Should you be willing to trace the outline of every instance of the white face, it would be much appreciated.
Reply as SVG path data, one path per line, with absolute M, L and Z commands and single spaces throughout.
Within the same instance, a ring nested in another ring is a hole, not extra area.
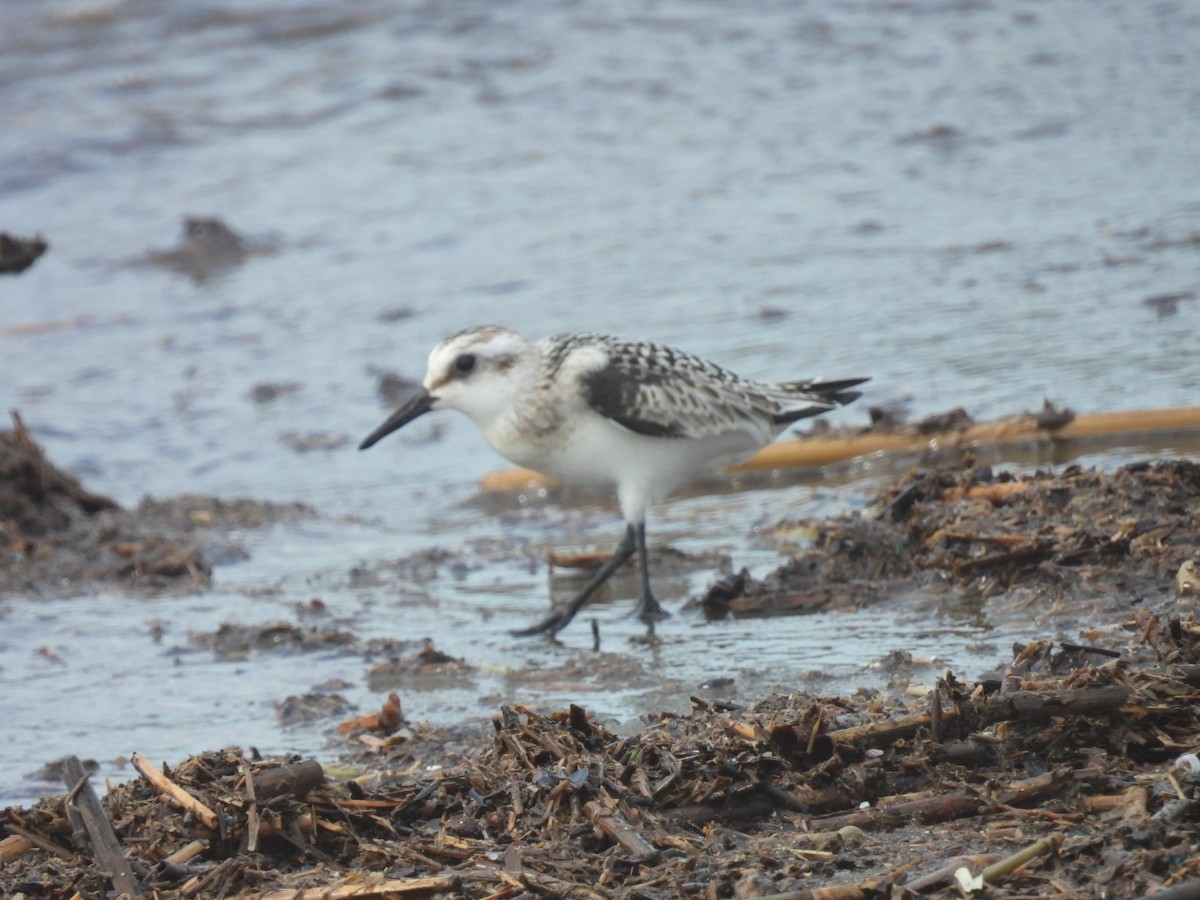
M 528 344 L 512 330 L 495 326 L 482 326 L 461 332 L 441 342 L 430 354 L 424 386 L 434 400 L 433 407 L 457 409 L 468 415 L 485 432 L 489 423 L 511 405 L 520 385 L 518 374 Z

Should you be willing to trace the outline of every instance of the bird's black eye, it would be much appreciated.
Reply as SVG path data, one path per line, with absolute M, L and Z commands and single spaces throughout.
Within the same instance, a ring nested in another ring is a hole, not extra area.
M 458 372 L 462 374 L 466 374 L 470 372 L 474 369 L 476 362 L 476 355 L 468 353 L 459 356 L 455 361 L 455 367 Z

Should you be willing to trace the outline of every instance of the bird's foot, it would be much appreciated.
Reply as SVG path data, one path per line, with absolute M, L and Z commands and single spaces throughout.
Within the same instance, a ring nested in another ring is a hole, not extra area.
M 528 627 L 510 632 L 513 637 L 528 637 L 540 634 L 546 634 L 553 637 L 571 622 L 580 608 L 580 604 L 570 603 L 553 611 L 540 621 Z M 643 597 L 632 614 L 652 628 L 654 624 L 670 617 L 670 613 L 661 606 L 655 597 Z
M 635 609 L 634 613 L 641 622 L 651 625 L 670 617 L 670 613 L 661 606 L 655 597 L 643 597 Z
M 574 616 L 574 612 L 562 608 L 552 612 L 540 621 L 526 628 L 511 631 L 510 634 L 515 637 L 528 637 L 540 634 L 546 634 L 552 638 L 568 624 Z

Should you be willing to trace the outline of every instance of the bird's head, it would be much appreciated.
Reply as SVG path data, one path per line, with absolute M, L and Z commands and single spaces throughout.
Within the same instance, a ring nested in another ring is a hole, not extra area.
M 387 435 L 429 411 L 445 408 L 456 409 L 467 414 L 485 434 L 491 422 L 510 407 L 521 385 L 518 370 L 524 358 L 528 343 L 511 329 L 490 325 L 469 328 L 443 340 L 431 351 L 422 388 L 362 442 L 359 449 L 366 449 Z

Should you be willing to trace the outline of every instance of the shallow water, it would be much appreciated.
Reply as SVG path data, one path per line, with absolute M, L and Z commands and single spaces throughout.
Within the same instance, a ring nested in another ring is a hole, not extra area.
M 638 631 L 617 605 L 599 610 L 605 647 L 642 672 L 626 691 L 512 683 L 506 669 L 578 662 L 592 643 L 582 622 L 553 644 L 502 637 L 546 609 L 545 550 L 609 544 L 620 530 L 611 506 L 593 503 L 477 504 L 478 476 L 500 464 L 462 418 L 432 416 L 362 456 L 352 448 L 388 411 L 375 393 L 379 370 L 419 378 L 432 343 L 464 325 L 496 320 L 535 335 L 577 327 L 668 340 L 755 377 L 873 375 L 866 397 L 836 421 L 863 422 L 867 405 L 906 401 L 914 416 L 962 405 L 979 419 L 1039 407 L 1044 395 L 1080 411 L 1192 405 L 1200 395 L 1195 336 L 1200 297 L 1200 86 L 1200 13 L 1188 2 L 756 4 L 752 9 L 671 0 L 650 4 L 251 4 L 12 0 L 0 41 L 0 229 L 48 237 L 51 251 L 24 275 L 0 279 L 0 400 L 20 411 L 53 460 L 123 503 L 186 492 L 308 501 L 322 518 L 245 537 L 253 558 L 218 570 L 213 593 L 183 600 L 3 600 L 0 616 L 0 687 L 5 721 L 0 798 L 24 800 L 32 789 L 19 775 L 66 751 L 109 761 L 134 750 L 172 761 L 192 750 L 233 742 L 312 753 L 322 730 L 280 730 L 266 704 L 339 674 L 364 708 L 375 704 L 358 657 L 257 654 L 242 666 L 171 648 L 222 622 L 293 618 L 292 604 L 315 595 L 363 636 L 423 637 L 483 668 L 472 683 L 404 698 L 410 716 L 445 721 L 492 712 L 497 702 L 580 701 L 615 719 L 680 704 L 707 679 L 736 673 L 735 693 L 800 681 L 814 668 L 845 679 L 823 689 L 851 689 L 887 649 L 952 655 L 931 669 L 990 666 L 1011 625 L 929 611 L 919 599 L 867 613 L 711 624 L 675 617 L 655 651 L 630 642 Z M 654 511 L 652 537 L 690 551 L 720 550 L 760 574 L 779 559 L 755 529 L 783 517 L 860 504 L 878 472 L 867 460 L 840 482 L 686 499 Z M 175 244 L 183 215 L 214 215 L 270 251 L 200 279 L 146 260 Z M 468 548 L 467 561 L 406 595 L 393 584 L 357 586 L 351 570 L 432 547 Z M 251 388 L 266 382 L 298 385 L 269 403 L 254 402 Z M 702 590 L 710 571 L 693 573 L 676 595 Z M 1091 460 L 1113 466 L 1129 454 L 1110 449 Z M 301 453 L 309 437 L 335 446 Z M 167 622 L 162 644 L 146 623 Z

